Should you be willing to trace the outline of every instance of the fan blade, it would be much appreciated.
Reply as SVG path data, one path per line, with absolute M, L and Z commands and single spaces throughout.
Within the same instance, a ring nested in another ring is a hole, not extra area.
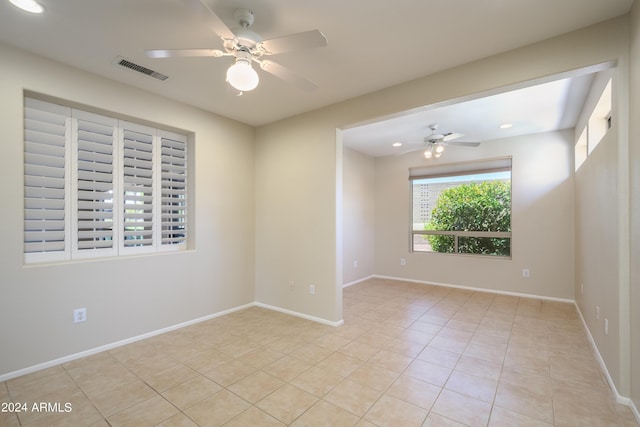
M 297 74 L 285 67 L 275 62 L 267 60 L 264 60 L 259 62 L 262 69 L 281 79 L 298 87 L 303 90 L 310 92 L 317 88 L 316 84 Z
M 429 147 L 422 146 L 421 147 L 415 148 L 408 150 L 403 151 L 392 155 L 396 157 L 399 156 L 403 156 L 403 155 L 417 151 L 422 151 L 427 149 Z
M 418 151 L 423 151 L 428 150 L 433 143 L 427 142 L 408 142 L 403 144 L 409 146 L 413 145 L 415 147 L 411 148 L 407 147 L 408 149 L 402 151 L 397 153 L 393 154 L 393 156 L 403 156 L 403 155 Z
M 464 136 L 463 134 L 457 133 L 449 133 L 445 135 L 444 134 L 443 141 L 445 141 L 446 142 L 454 140 Z
M 210 28 L 219 36 L 224 39 L 234 39 L 235 35 L 227 26 L 211 9 L 203 0 L 182 0 L 186 2 L 195 13 L 197 15 L 206 21 Z
M 471 147 L 478 147 L 480 144 L 480 142 L 462 141 L 451 141 L 453 142 L 448 142 L 447 145 L 452 146 Z
M 272 55 L 303 49 L 319 47 L 322 47 L 327 45 L 326 37 L 318 30 L 310 30 L 312 31 L 303 32 L 280 37 L 262 41 L 260 44 L 266 54 Z
M 219 57 L 229 55 L 220 50 L 216 49 L 167 49 L 165 50 L 159 49 L 157 50 L 145 50 L 146 56 L 152 58 L 167 58 L 190 57 Z

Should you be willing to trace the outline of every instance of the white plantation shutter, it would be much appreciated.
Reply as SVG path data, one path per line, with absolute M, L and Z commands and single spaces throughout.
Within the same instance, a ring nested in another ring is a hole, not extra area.
M 68 200 L 65 193 L 68 186 L 68 177 L 65 169 L 67 140 L 70 132 L 69 121 L 70 109 L 65 107 L 25 97 L 24 116 L 25 136 L 24 155 L 24 250 L 26 260 L 47 260 L 64 259 L 69 257 L 68 236 L 69 229 L 67 222 Z
M 186 242 L 187 224 L 187 145 L 185 136 L 161 131 L 160 135 L 161 143 L 161 242 L 163 246 L 184 245 Z
M 124 247 L 148 247 L 153 245 L 154 229 L 153 224 L 154 220 L 153 167 L 154 160 L 153 139 L 153 129 L 131 124 L 124 124 L 123 139 L 123 186 L 122 190 L 123 200 L 123 238 L 122 242 Z
M 77 147 L 75 151 L 76 176 L 75 182 L 77 186 L 76 197 L 76 222 L 77 226 L 74 243 L 78 251 L 112 250 L 114 245 L 114 147 L 115 119 L 73 110 L 76 117 L 77 131 L 76 135 Z
M 24 111 L 24 250 L 26 263 L 55 261 L 115 255 L 182 250 L 187 248 L 187 136 L 168 132 L 31 98 L 25 96 Z

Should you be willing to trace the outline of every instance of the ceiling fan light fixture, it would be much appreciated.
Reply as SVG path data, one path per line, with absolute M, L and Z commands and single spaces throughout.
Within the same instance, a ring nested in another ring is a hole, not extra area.
M 227 69 L 226 79 L 229 84 L 236 89 L 242 92 L 250 91 L 256 88 L 259 82 L 259 77 L 256 71 L 252 67 L 250 62 L 243 58 L 238 58 L 234 64 L 230 66 L 228 70 Z
M 37 1 L 33 0 L 9 0 L 12 4 L 21 9 L 28 12 L 38 14 L 43 12 L 44 10 L 43 6 L 38 3 Z
M 442 154 L 444 151 L 444 145 L 438 142 L 432 141 L 430 141 L 428 145 L 426 150 L 424 151 L 424 155 L 426 159 L 436 158 L 440 158 Z

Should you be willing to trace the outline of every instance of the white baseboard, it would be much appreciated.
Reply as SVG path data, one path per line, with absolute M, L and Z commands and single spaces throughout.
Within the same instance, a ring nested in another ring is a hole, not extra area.
M 634 402 L 631 399 L 630 401 L 630 405 L 629 405 L 632 412 L 638 423 L 639 425 L 640 423 L 640 413 Z
M 339 326 L 343 324 L 343 320 L 336 322 L 332 322 L 324 319 L 285 309 L 256 302 L 246 304 L 236 307 L 198 318 L 177 324 L 108 344 L 83 351 L 52 360 L 0 375 L 0 382 L 66 363 L 81 358 L 86 357 L 152 337 L 182 328 L 248 308 L 256 306 L 284 313 L 323 324 L 333 326 Z
M 640 413 L 631 398 L 623 396 L 619 393 L 616 386 L 600 353 L 596 343 L 590 331 L 578 304 L 574 302 L 574 304 L 578 313 L 592 349 L 595 355 L 599 365 L 607 381 L 607 382 L 615 397 L 617 402 L 624 405 L 629 406 L 639 425 L 640 423 Z
M 398 277 L 378 275 L 373 275 L 372 278 L 376 278 L 383 279 L 400 281 L 437 286 L 451 288 L 489 293 L 527 298 L 538 299 L 557 302 L 570 303 L 575 303 L 575 300 L 554 297 L 531 294 L 507 291 L 496 290 L 492 289 L 467 286 L 438 282 L 410 279 Z
M 370 279 L 376 276 L 373 275 L 371 275 L 366 277 L 347 283 L 342 285 L 342 288 L 346 288 L 347 287 L 352 286 Z
M 255 303 L 256 306 L 271 310 L 298 317 L 302 318 L 326 325 L 333 326 L 339 326 L 345 323 L 341 320 L 335 322 L 298 312 L 258 302 Z
M 81 358 L 89 356 L 125 345 L 149 338 L 168 332 L 198 323 L 254 306 L 255 302 L 239 306 L 209 315 L 163 328 L 115 342 L 76 353 L 31 366 L 15 371 L 0 375 L 0 382 L 62 364 Z

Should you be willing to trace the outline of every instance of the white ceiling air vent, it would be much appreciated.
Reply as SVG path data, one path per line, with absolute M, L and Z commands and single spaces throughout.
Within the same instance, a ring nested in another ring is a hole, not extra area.
M 134 63 L 122 57 L 117 57 L 113 63 L 121 66 L 155 78 L 162 81 L 167 80 L 168 76 L 145 67 Z

